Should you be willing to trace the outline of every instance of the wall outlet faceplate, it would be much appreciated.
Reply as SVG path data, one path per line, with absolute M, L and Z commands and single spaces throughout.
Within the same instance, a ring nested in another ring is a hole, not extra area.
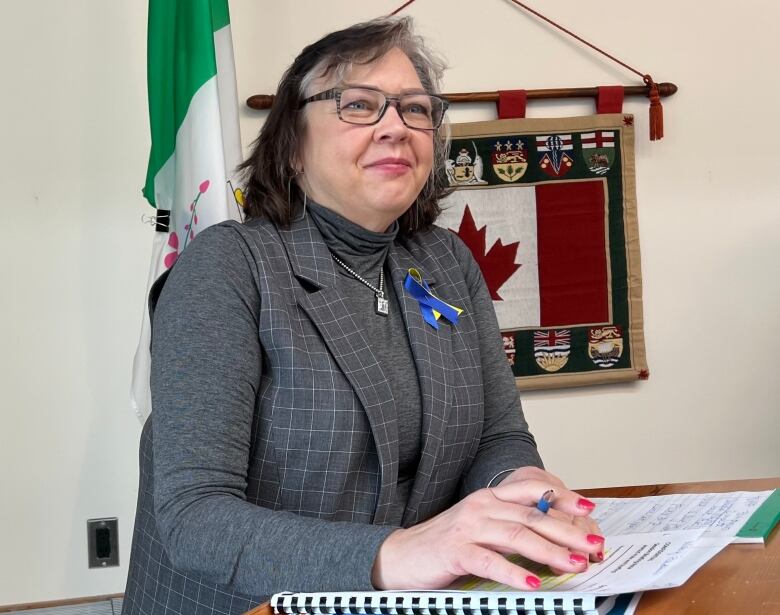
M 88 556 L 89 568 L 101 568 L 119 565 L 118 530 L 118 518 L 111 518 L 91 519 L 87 520 L 88 546 Z

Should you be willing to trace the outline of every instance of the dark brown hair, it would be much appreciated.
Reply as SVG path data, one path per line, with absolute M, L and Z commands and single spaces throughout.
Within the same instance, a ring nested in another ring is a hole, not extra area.
M 411 18 L 380 18 L 329 34 L 304 49 L 282 76 L 272 107 L 247 160 L 239 166 L 243 178 L 246 218 L 266 218 L 284 228 L 301 212 L 303 195 L 295 180 L 296 162 L 303 138 L 305 115 L 299 104 L 302 99 L 312 94 L 309 90 L 316 79 L 331 75 L 340 80 L 356 64 L 368 64 L 380 58 L 393 48 L 398 47 L 409 57 L 425 90 L 430 93 L 437 93 L 444 65 L 438 57 L 426 47 L 421 37 L 413 34 Z M 440 213 L 438 201 L 451 192 L 443 170 L 449 141 L 447 124 L 434 133 L 434 157 L 433 170 L 414 203 L 399 219 L 399 233 L 406 236 L 429 229 Z

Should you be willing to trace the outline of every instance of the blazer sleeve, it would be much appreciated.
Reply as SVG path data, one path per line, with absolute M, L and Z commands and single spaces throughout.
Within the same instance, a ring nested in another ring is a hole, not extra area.
M 459 262 L 470 293 L 473 314 L 478 334 L 478 343 L 482 369 L 484 404 L 484 423 L 477 454 L 469 470 L 462 479 L 460 497 L 464 497 L 474 491 L 488 486 L 493 478 L 493 486 L 506 475 L 495 477 L 504 471 L 526 466 L 544 467 L 542 461 L 524 415 L 518 390 L 504 351 L 502 340 L 493 304 L 482 274 L 468 247 L 455 234 L 450 233 L 456 258 Z
M 372 565 L 381 542 L 396 528 L 344 522 L 332 522 L 264 508 L 247 501 L 247 468 L 253 444 L 252 433 L 263 364 L 263 352 L 258 339 L 258 315 L 262 300 L 251 270 L 258 265 L 238 232 L 228 224 L 206 229 L 186 250 L 173 269 L 159 297 L 153 319 L 152 364 L 154 508 L 160 538 L 174 567 L 184 572 L 202 574 L 211 582 L 230 585 L 242 593 L 265 596 L 283 590 L 311 591 L 324 588 L 334 591 L 372 589 L 370 578 Z

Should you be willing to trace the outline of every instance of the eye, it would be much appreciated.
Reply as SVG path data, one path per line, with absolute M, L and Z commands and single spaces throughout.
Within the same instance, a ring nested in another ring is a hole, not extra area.
M 363 99 L 361 100 L 355 100 L 347 102 L 342 104 L 342 108 L 354 110 L 370 110 L 376 106 L 371 101 Z
M 415 115 L 428 118 L 432 116 L 432 104 L 428 101 L 417 99 L 407 100 L 403 101 L 402 112 L 405 114 Z
M 355 89 L 347 89 L 342 92 L 341 97 L 340 105 L 342 112 L 353 115 L 369 115 L 374 113 L 378 110 L 379 106 L 378 96 L 373 92 L 365 90 Z

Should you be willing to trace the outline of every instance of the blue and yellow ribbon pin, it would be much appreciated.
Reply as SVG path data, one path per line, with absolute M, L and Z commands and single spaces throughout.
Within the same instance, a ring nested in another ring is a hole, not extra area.
M 436 297 L 431 291 L 428 284 L 424 281 L 419 271 L 413 268 L 408 270 L 404 285 L 405 288 L 420 305 L 421 312 L 425 321 L 435 329 L 439 328 L 438 320 L 443 317 L 453 325 L 457 324 L 459 316 L 463 311 L 463 309 L 453 306 Z

